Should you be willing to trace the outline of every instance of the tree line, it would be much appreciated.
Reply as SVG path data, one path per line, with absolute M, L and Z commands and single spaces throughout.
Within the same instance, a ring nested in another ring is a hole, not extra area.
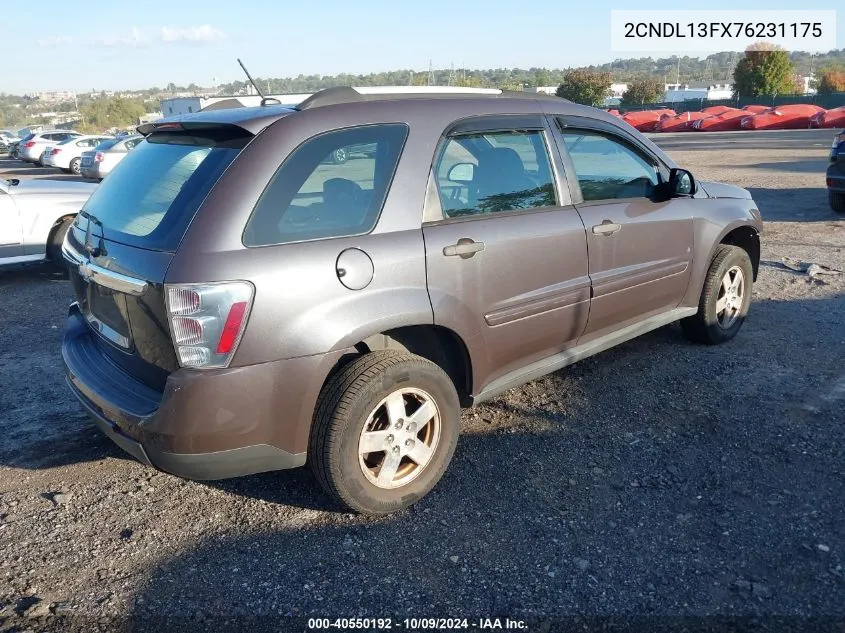
M 804 93 L 804 86 L 795 63 L 787 51 L 769 43 L 762 42 L 749 46 L 737 62 L 732 74 L 733 98 L 794 95 Z M 615 77 L 611 72 L 594 67 L 567 71 L 556 91 L 556 95 L 577 103 L 601 107 L 610 93 L 611 82 Z M 630 82 L 620 101 L 620 106 L 631 106 L 662 102 L 665 97 L 665 81 L 654 77 L 639 77 Z M 818 69 L 814 88 L 821 94 L 845 93 L 845 64 L 829 64 Z

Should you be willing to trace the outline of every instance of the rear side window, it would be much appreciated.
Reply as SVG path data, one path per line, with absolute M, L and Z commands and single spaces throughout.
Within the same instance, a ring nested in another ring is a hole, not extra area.
M 151 136 L 126 156 L 95 191 L 85 205 L 80 217 L 92 214 L 101 223 L 105 239 L 154 250 L 174 251 L 203 200 L 227 167 L 237 155 L 247 140 L 233 131 L 209 136 L 159 133 Z M 78 224 L 83 231 L 87 227 L 82 219 Z M 99 226 L 92 226 L 92 231 L 98 235 Z
M 317 239 L 365 234 L 374 227 L 381 211 L 408 132 L 405 124 L 384 124 L 337 130 L 311 138 L 295 150 L 274 175 L 258 202 L 246 227 L 243 241 L 246 246 L 261 246 Z
M 442 210 L 447 218 L 481 215 L 549 207 L 557 204 L 550 163 L 543 132 L 514 130 L 454 136 L 447 140 L 441 151 L 436 167 L 437 182 Z

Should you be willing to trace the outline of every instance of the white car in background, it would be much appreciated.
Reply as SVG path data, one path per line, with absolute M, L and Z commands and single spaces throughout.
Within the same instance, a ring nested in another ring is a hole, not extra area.
M 62 268 L 61 245 L 68 228 L 76 215 L 97 187 L 94 183 L 39 179 L 35 180 L 0 179 L 0 259 L 0 267 L 49 259 Z
M 55 145 L 49 146 L 45 149 L 42 164 L 47 167 L 56 167 L 68 173 L 81 174 L 81 159 L 82 153 L 93 148 L 106 141 L 115 138 L 108 135 L 87 135 L 65 140 Z
M 60 142 L 71 138 L 83 136 L 79 132 L 63 130 L 49 130 L 44 132 L 32 133 L 23 138 L 18 146 L 17 157 L 18 159 L 26 162 L 33 163 L 37 166 L 41 164 L 41 159 L 45 149 L 49 145 L 55 145 Z

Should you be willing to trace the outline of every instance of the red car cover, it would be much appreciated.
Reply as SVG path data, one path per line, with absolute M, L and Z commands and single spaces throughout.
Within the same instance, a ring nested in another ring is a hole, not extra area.
M 753 114 L 759 114 L 767 111 L 770 109 L 768 106 L 756 105 L 747 105 L 742 109 Z
M 706 118 L 710 115 L 702 111 L 700 112 L 688 112 L 679 114 L 673 117 L 666 117 L 660 120 L 657 124 L 655 131 L 660 132 L 677 132 L 692 131 L 694 122 L 698 120 Z
M 818 106 L 805 104 L 791 104 L 772 108 L 766 112 L 750 117 L 742 123 L 742 129 L 757 130 L 798 129 L 805 129 L 810 127 L 810 119 L 814 115 L 824 110 Z
M 724 131 L 739 130 L 743 119 L 750 116 L 748 111 L 740 110 L 732 110 L 722 114 L 705 118 L 693 122 L 694 129 L 698 131 Z
M 821 111 L 814 114 L 810 117 L 809 124 L 809 128 L 818 128 L 822 127 L 822 121 L 826 111 Z
M 736 110 L 736 108 L 725 106 L 712 106 L 702 109 L 701 112 L 711 116 L 720 115 L 730 111 Z
M 651 110 L 631 112 L 624 114 L 622 119 L 639 131 L 644 132 L 650 132 L 655 131 L 656 126 L 663 118 L 676 116 L 676 111 L 669 109 L 663 109 L 659 110 Z
M 820 118 L 820 127 L 827 128 L 836 128 L 845 127 L 845 106 L 841 106 L 821 113 Z

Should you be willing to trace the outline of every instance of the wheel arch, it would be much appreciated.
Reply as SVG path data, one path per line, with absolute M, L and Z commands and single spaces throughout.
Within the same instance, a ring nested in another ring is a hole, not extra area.
M 471 402 L 472 380 L 472 363 L 468 349 L 462 338 L 454 331 L 442 326 L 427 324 L 399 327 L 374 334 L 358 342 L 354 347 L 362 353 L 386 349 L 399 349 L 425 358 L 441 367 L 451 379 L 457 392 L 462 406 L 469 406 Z
M 720 237 L 718 244 L 736 246 L 745 250 L 748 254 L 752 264 L 753 276 L 753 281 L 756 281 L 758 275 L 761 251 L 759 233 L 754 226 L 748 224 L 744 224 L 728 230 Z M 714 245 L 712 250 L 710 260 L 718 245 Z
M 55 219 L 49 230 L 45 246 L 45 256 L 49 258 L 52 244 L 56 233 L 65 221 L 70 220 L 76 217 L 77 213 L 65 213 Z

